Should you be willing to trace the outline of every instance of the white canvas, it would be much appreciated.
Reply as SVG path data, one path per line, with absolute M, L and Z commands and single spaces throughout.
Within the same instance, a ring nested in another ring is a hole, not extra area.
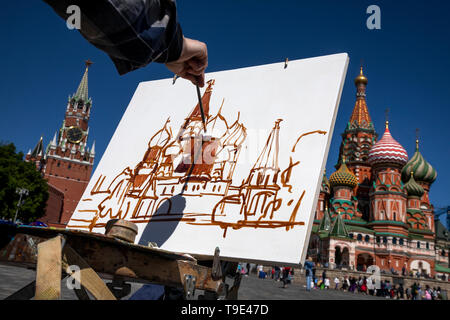
M 121 218 L 135 222 L 139 229 L 137 240 L 142 246 L 155 241 L 162 249 L 198 255 L 213 256 L 215 247 L 219 247 L 221 257 L 232 260 L 281 264 L 298 264 L 305 256 L 321 182 L 348 63 L 347 53 L 288 62 L 286 69 L 284 62 L 206 74 L 207 85 L 201 90 L 207 120 L 206 135 L 203 129 L 195 86 L 183 79 L 167 79 L 140 83 L 67 227 L 103 233 L 105 223 L 111 218 Z M 195 157 L 197 163 L 192 167 L 189 160 Z

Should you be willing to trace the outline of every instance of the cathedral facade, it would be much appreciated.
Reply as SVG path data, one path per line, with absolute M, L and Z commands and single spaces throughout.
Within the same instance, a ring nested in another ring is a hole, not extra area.
M 36 146 L 26 154 L 25 161 L 36 163 L 37 168 L 48 182 L 49 194 L 45 215 L 39 220 L 52 226 L 65 227 L 72 215 L 90 179 L 95 157 L 95 142 L 89 149 L 88 144 L 89 128 L 88 124 L 92 107 L 92 100 L 88 95 L 88 69 L 91 63 L 88 59 L 81 81 L 75 94 L 69 96 L 62 125 L 49 144 L 44 148 L 43 137 L 40 138 Z
M 416 141 L 416 151 L 410 159 L 402 146 L 391 134 L 388 121 L 386 121 L 385 131 L 379 140 L 369 113 L 366 101 L 366 89 L 368 82 L 362 68 L 355 80 L 356 92 L 356 102 L 350 119 L 343 133 L 336 170 L 329 178 L 324 173 L 309 245 L 308 253 L 315 261 L 333 268 L 342 268 L 364 271 L 371 265 L 376 265 L 382 270 L 401 274 L 406 271 L 434 276 L 437 270 L 450 270 L 443 260 L 448 261 L 448 249 L 444 250 L 435 248 L 435 230 L 434 209 L 429 199 L 430 188 L 437 176 L 435 169 L 425 160 L 419 150 L 419 140 Z M 437 249 L 442 260 L 436 259 Z

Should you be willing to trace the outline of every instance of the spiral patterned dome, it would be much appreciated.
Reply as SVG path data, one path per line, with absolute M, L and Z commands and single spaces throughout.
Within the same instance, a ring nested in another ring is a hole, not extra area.
M 353 188 L 358 185 L 358 180 L 354 174 L 349 170 L 344 161 L 341 165 L 339 169 L 330 176 L 329 182 L 332 187 L 339 186 L 347 186 Z
M 408 160 L 408 156 L 406 150 L 394 139 L 390 133 L 387 121 L 386 123 L 386 129 L 384 133 L 382 138 L 370 149 L 368 158 L 368 162 L 372 165 L 386 163 L 395 163 L 404 166 Z
M 415 181 L 413 172 L 411 172 L 409 181 L 404 185 L 404 187 L 408 194 L 408 197 L 417 197 L 421 198 L 424 193 L 425 192 L 423 188 Z
M 418 142 L 416 140 L 416 151 L 412 158 L 408 162 L 404 167 L 402 171 L 402 178 L 403 182 L 408 181 L 411 172 L 414 172 L 414 180 L 421 182 L 432 183 L 436 180 L 437 176 L 437 172 L 423 157 L 419 151 Z

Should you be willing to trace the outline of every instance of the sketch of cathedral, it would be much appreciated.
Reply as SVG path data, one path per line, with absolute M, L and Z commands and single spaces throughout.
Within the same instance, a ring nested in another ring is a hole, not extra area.
M 207 133 L 203 132 L 203 124 L 198 103 L 174 136 L 169 118 L 162 128 L 150 138 L 147 149 L 142 160 L 133 168 L 127 167 L 108 184 L 108 177 L 101 175 L 87 197 L 80 201 L 98 203 L 97 207 L 79 210 L 77 215 L 71 221 L 68 227 L 90 229 L 104 227 L 108 220 L 116 218 L 124 219 L 137 223 L 150 223 L 168 221 L 177 221 L 195 225 L 214 225 L 222 228 L 224 238 L 228 228 L 239 229 L 244 227 L 263 228 L 272 228 L 285 227 L 287 231 L 295 226 L 305 224 L 296 218 L 305 190 L 300 194 L 293 194 L 290 182 L 292 170 L 300 163 L 294 162 L 291 155 L 289 166 L 283 170 L 279 166 L 279 134 L 281 119 L 276 120 L 268 139 L 247 177 L 239 184 L 233 184 L 233 176 L 242 148 L 247 136 L 247 130 L 237 114 L 235 122 L 229 122 L 222 114 L 223 101 L 216 115 L 210 115 L 210 100 L 215 80 L 210 80 L 202 98 L 206 122 Z M 290 220 L 281 221 L 276 214 L 282 205 L 291 211 Z M 292 196 L 287 199 L 281 199 L 278 194 L 280 188 L 286 188 Z M 181 207 L 174 201 L 182 196 L 184 205 Z M 298 142 L 302 136 L 314 133 L 327 134 L 318 130 L 301 135 Z M 201 198 L 207 199 L 211 206 L 205 206 L 205 201 L 197 201 Z

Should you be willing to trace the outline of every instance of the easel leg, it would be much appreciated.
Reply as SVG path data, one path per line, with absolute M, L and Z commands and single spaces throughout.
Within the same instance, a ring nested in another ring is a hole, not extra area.
M 111 292 L 103 281 L 91 267 L 87 263 L 84 259 L 80 256 L 67 244 L 66 244 L 63 251 L 63 266 L 66 270 L 71 265 L 75 265 L 79 267 L 80 271 L 76 271 L 72 276 L 79 281 L 81 285 L 91 293 L 97 300 L 116 300 L 115 296 Z
M 82 285 L 79 289 L 75 288 L 74 287 L 74 291 L 76 295 L 79 300 L 91 300 L 86 290 Z
M 61 291 L 61 278 L 62 274 L 61 265 L 61 237 L 59 236 L 38 244 L 38 253 L 36 275 L 36 283 L 35 300 L 55 300 L 60 299 Z

